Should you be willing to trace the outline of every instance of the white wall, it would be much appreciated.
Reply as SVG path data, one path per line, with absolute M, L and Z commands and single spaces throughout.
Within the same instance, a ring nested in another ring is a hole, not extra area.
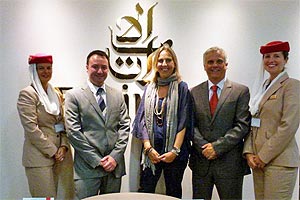
M 54 57 L 54 74 L 51 82 L 57 86 L 75 86 L 80 85 L 85 81 L 87 76 L 84 67 L 87 54 L 94 49 L 100 49 L 111 48 L 109 26 L 113 27 L 114 33 L 120 33 L 116 27 L 117 19 L 126 15 L 136 17 L 135 5 L 139 2 L 145 13 L 157 1 L 151 0 L 146 1 L 124 0 L 31 0 L 0 0 L 0 27 L 1 33 L 0 38 L 1 88 L 0 119 L 1 126 L 0 145 L 0 182 L 0 199 L 19 199 L 29 196 L 26 178 L 21 162 L 23 139 L 23 130 L 19 121 L 16 108 L 16 102 L 19 90 L 29 84 L 27 61 L 28 55 L 38 52 L 51 53 Z M 229 67 L 227 74 L 230 79 L 251 86 L 260 65 L 261 56 L 259 52 L 259 46 L 273 40 L 280 40 L 289 41 L 291 46 L 290 59 L 288 69 L 290 76 L 300 79 L 299 56 L 299 0 L 287 0 L 283 1 L 275 0 L 184 0 L 165 0 L 159 1 L 154 9 L 153 20 L 153 32 L 152 37 L 158 36 L 154 44 L 154 48 L 169 38 L 174 42 L 173 47 L 178 56 L 181 72 L 185 81 L 192 87 L 207 79 L 202 63 L 202 54 L 208 48 L 216 45 L 222 47 L 227 51 L 229 59 Z M 138 160 L 134 153 L 137 150 L 129 145 L 126 154 L 128 175 L 124 177 L 122 191 L 132 191 L 136 189 L 136 173 Z M 183 185 L 185 199 L 191 198 L 191 173 L 187 168 Z M 253 199 L 252 175 L 245 177 L 244 192 L 245 199 Z M 127 81 L 129 88 L 127 92 L 131 98 L 134 93 L 142 93 L 141 89 L 135 85 L 133 81 Z M 107 81 L 111 85 L 121 89 L 122 83 L 110 76 Z M 298 189 L 293 196 L 298 197 Z M 134 118 L 134 111 L 129 114 Z M 144 26 L 144 18 L 140 16 Z M 136 45 L 146 45 L 140 43 Z

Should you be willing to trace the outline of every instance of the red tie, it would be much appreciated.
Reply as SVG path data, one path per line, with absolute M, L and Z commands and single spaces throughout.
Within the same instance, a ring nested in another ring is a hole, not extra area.
M 210 103 L 210 107 L 211 115 L 213 116 L 214 113 L 218 103 L 218 98 L 217 91 L 218 87 L 217 85 L 213 85 L 211 88 L 213 91 L 212 98 L 211 96 Z

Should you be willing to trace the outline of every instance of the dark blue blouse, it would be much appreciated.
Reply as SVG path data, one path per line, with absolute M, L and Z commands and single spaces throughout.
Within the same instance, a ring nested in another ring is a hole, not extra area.
M 190 143 L 192 135 L 193 128 L 191 96 L 188 87 L 187 83 L 180 81 L 178 88 L 179 97 L 178 95 L 178 105 L 177 116 L 178 122 L 177 129 L 177 133 L 186 128 L 185 136 L 178 159 L 187 161 L 189 156 L 190 147 Z M 140 103 L 133 125 L 133 129 L 132 134 L 139 139 L 144 140 L 149 138 L 148 131 L 147 133 L 144 116 L 145 114 L 144 104 L 145 100 L 145 91 L 143 97 Z M 159 126 L 156 122 L 157 122 L 157 117 L 158 116 L 154 115 L 153 125 L 154 125 L 153 129 L 154 133 L 154 144 L 152 144 L 157 152 L 161 154 L 165 153 L 166 127 L 167 127 L 166 122 L 166 115 L 164 115 L 163 121 L 163 125 Z M 159 107 L 163 103 L 161 98 L 159 101 Z M 146 92 L 147 88 L 146 86 L 145 90 Z

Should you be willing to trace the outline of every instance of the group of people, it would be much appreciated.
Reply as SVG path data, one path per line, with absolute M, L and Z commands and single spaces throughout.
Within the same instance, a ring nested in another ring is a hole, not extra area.
M 141 167 L 139 192 L 154 193 L 162 172 L 165 179 L 166 195 L 182 198 L 182 181 L 187 164 L 192 171 L 192 181 L 193 199 L 211 199 L 214 186 L 216 187 L 220 199 L 242 199 L 243 183 L 244 176 L 252 172 L 256 199 L 291 199 L 295 185 L 299 163 L 299 152 L 295 137 L 300 122 L 300 82 L 288 76 L 286 69 L 290 47 L 288 42 L 274 41 L 261 46 L 262 64 L 254 89 L 250 93 L 248 87 L 230 80 L 225 76 L 228 64 L 226 52 L 222 48 L 216 47 L 209 48 L 203 55 L 203 65 L 209 79 L 191 89 L 181 78 L 176 54 L 168 44 L 164 44 L 150 55 L 147 62 L 152 71 L 134 120 L 131 131 L 127 107 L 121 92 L 111 87 L 105 83 L 109 70 L 110 64 L 109 58 L 105 52 L 100 50 L 93 51 L 87 56 L 86 65 L 88 76 L 86 87 L 71 89 L 66 93 L 64 103 L 60 93 L 48 83 L 52 75 L 52 56 L 40 54 L 29 56 L 31 85 L 20 91 L 17 106 L 25 134 L 23 161 L 31 195 L 35 197 L 47 196 L 59 198 L 59 183 L 64 182 L 64 199 L 82 199 L 94 195 L 120 192 L 122 176 L 126 174 L 124 154 L 130 132 L 141 141 Z M 73 162 L 69 142 L 74 149 L 74 160 Z M 71 175 L 67 175 L 66 169 L 69 169 Z M 72 166 L 74 162 L 74 176 Z

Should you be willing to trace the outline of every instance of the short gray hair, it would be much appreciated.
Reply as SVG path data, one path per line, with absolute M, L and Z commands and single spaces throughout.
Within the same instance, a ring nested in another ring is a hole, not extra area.
M 224 56 L 225 62 L 226 64 L 227 62 L 227 55 L 224 49 L 223 49 L 219 47 L 215 46 L 216 47 L 212 47 L 206 50 L 203 55 L 203 63 L 204 65 L 206 61 L 205 59 L 207 55 L 208 54 L 212 52 L 216 52 L 218 51 Z

